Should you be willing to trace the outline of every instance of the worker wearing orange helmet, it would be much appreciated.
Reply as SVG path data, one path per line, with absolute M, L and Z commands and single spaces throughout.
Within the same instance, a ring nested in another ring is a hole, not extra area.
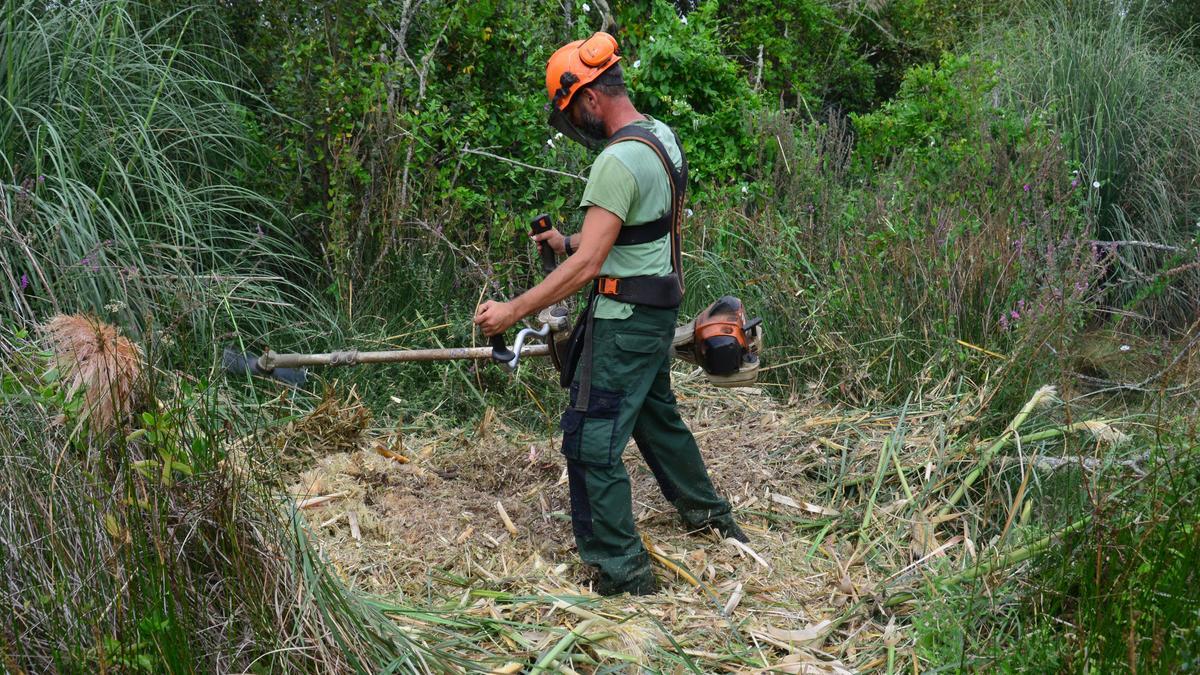
M 475 321 L 488 336 L 502 333 L 516 322 L 591 285 L 589 300 L 572 335 L 571 355 L 563 369 L 563 386 L 570 388 L 570 403 L 561 420 L 576 543 L 583 561 L 598 568 L 597 590 L 603 594 L 656 592 L 658 585 L 634 524 L 629 477 L 621 457 L 631 435 L 665 495 L 691 530 L 715 530 L 725 537 L 747 540 L 732 518 L 730 504 L 716 493 L 694 438 L 678 413 L 670 382 L 672 338 L 684 287 L 680 259 L 680 230 L 688 166 L 678 138 L 668 126 L 637 111 L 626 93 L 616 39 L 601 31 L 587 39 L 574 41 L 557 50 L 547 63 L 546 78 L 550 124 L 566 136 L 589 147 L 603 149 L 593 164 L 580 206 L 586 211 L 580 233 L 567 236 L 552 228 L 533 239 L 568 257 L 538 285 L 509 302 L 487 301 L 478 307 Z

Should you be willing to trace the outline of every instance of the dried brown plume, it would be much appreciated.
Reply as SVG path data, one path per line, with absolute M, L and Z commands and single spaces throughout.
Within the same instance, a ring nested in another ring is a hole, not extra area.
M 142 353 L 139 347 L 127 338 L 120 335 L 118 329 L 94 317 L 61 314 L 53 317 L 43 326 L 43 332 L 52 351 L 69 400 L 82 391 L 83 403 L 81 417 L 87 421 L 90 432 L 96 435 L 113 431 L 126 420 L 132 410 L 135 399 L 135 388 L 143 370 Z

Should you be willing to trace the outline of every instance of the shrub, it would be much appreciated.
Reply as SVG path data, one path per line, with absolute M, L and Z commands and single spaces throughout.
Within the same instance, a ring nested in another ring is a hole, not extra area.
M 650 20 L 622 35 L 627 77 L 635 104 L 643 111 L 663 120 L 675 129 L 688 155 L 693 198 L 713 185 L 729 184 L 742 178 L 751 169 L 747 157 L 753 150 L 751 137 L 745 133 L 748 113 L 761 108 L 761 100 L 737 65 L 723 55 L 724 42 L 718 29 L 718 4 L 709 0 L 684 16 L 676 14 L 675 8 L 663 0 L 653 0 Z
M 996 83 L 996 67 L 989 62 L 973 61 L 968 57 L 944 54 L 939 63 L 916 66 L 908 71 L 896 97 L 869 114 L 851 115 L 857 135 L 856 151 L 865 171 L 871 172 L 902 155 L 909 167 L 917 171 L 920 182 L 930 186 L 965 164 L 986 162 L 989 158 L 979 153 L 980 146 L 994 142 L 1010 148 L 1019 142 L 1027 130 L 1008 111 L 991 104 L 990 95 Z
M 724 32 L 728 34 L 744 72 L 772 98 L 784 106 L 793 107 L 813 115 L 828 107 L 849 111 L 863 111 L 875 102 L 874 74 L 853 35 L 843 30 L 832 6 L 828 3 L 816 0 L 751 0 L 740 3 L 724 3 L 720 9 Z M 760 48 L 762 61 L 760 73 L 758 62 Z
M 907 73 L 913 67 L 936 62 L 941 55 L 948 52 L 958 52 L 971 43 L 977 31 L 1011 12 L 1016 3 L 972 3 L 955 0 L 875 0 L 871 2 L 848 4 L 841 24 L 848 27 L 874 71 L 875 79 L 876 103 L 886 101 L 895 95 Z

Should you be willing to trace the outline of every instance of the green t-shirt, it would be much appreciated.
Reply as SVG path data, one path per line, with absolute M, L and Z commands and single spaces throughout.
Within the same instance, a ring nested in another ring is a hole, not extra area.
M 670 178 L 657 153 L 643 142 L 629 141 L 614 144 L 603 150 L 593 163 L 580 207 L 599 206 L 622 218 L 623 227 L 636 227 L 660 218 L 669 211 L 671 204 Z M 642 275 L 666 275 L 671 273 L 671 244 L 669 236 L 650 242 L 626 246 L 614 246 L 602 266 L 600 275 L 619 278 Z M 682 168 L 682 155 L 669 126 L 648 116 L 647 120 L 633 123 L 651 131 L 662 143 L 677 169 Z M 605 297 L 598 297 L 594 317 L 604 319 L 622 319 L 630 317 L 634 306 Z

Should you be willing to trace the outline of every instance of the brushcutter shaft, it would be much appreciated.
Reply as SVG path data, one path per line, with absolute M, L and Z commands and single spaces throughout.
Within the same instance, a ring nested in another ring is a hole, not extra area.
M 268 371 L 278 368 L 295 368 L 313 366 L 329 366 L 407 362 L 458 360 L 476 360 L 491 359 L 493 351 L 492 347 L 476 347 L 472 348 L 455 348 L 387 351 L 343 351 L 328 353 L 300 354 L 280 354 L 268 350 L 258 360 L 258 366 L 261 370 Z M 521 358 L 549 355 L 550 346 L 545 344 L 536 344 L 523 347 L 520 353 Z

